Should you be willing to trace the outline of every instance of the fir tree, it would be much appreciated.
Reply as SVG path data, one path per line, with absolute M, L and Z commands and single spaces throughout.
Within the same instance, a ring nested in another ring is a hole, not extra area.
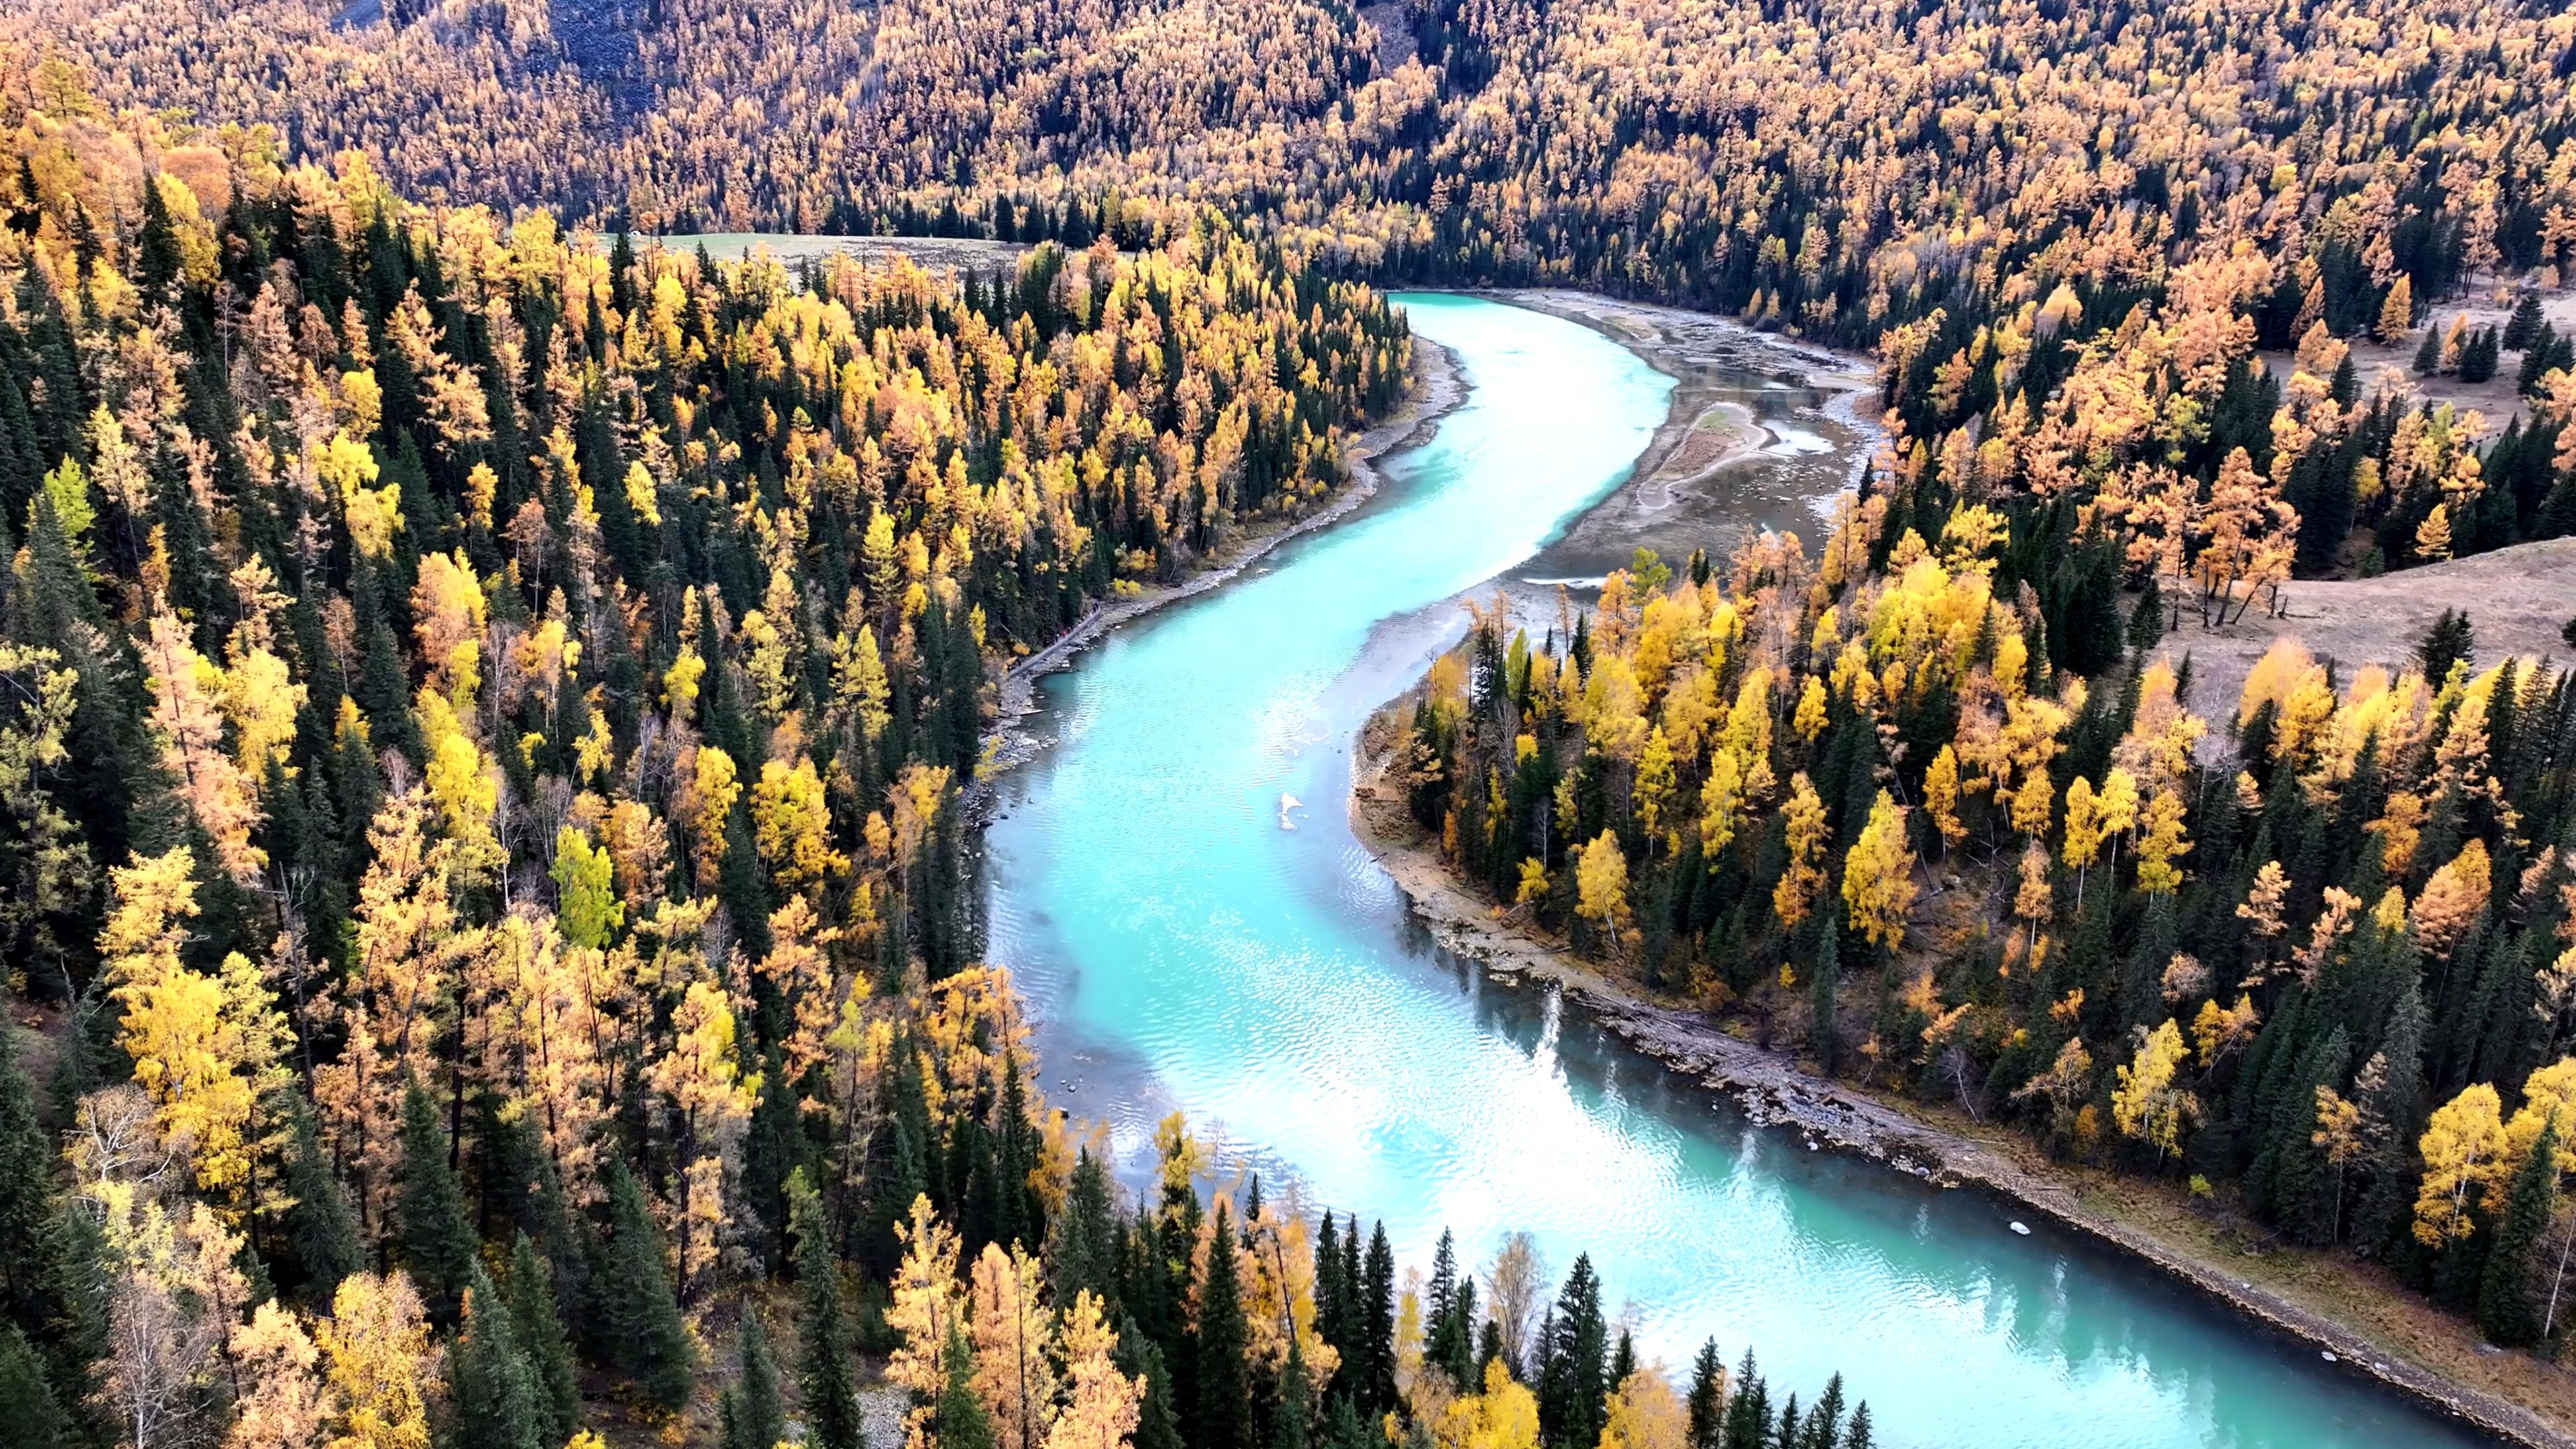
M 2416 653 L 2424 671 L 2424 677 L 2433 687 L 2438 688 L 2455 662 L 2475 666 L 2475 638 L 2469 615 L 2464 611 L 2446 607 L 2418 644 Z
M 447 1145 L 429 1096 L 415 1084 L 405 1094 L 399 1141 L 401 1160 L 397 1214 L 404 1259 L 435 1322 L 454 1323 L 462 1296 L 473 1275 L 478 1244 L 467 1214 L 463 1190 L 447 1158 Z
M 962 1330 L 952 1325 L 942 1355 L 947 1378 L 936 1403 L 936 1441 L 939 1449 L 994 1449 L 995 1436 L 991 1418 L 973 1390 L 974 1357 Z
M 288 1252 L 302 1276 L 304 1301 L 318 1308 L 327 1305 L 341 1280 L 364 1267 L 364 1252 L 352 1206 L 321 1145 L 311 1111 L 299 1105 L 294 1112 L 293 1152 L 286 1164 L 285 1186 L 294 1203 L 284 1218 Z
M 758 1312 L 747 1305 L 739 1332 L 737 1381 L 723 1392 L 719 1404 L 723 1449 L 771 1449 L 788 1438 L 777 1371 Z
M 1253 1449 L 1250 1381 L 1245 1356 L 1248 1334 L 1242 1306 L 1227 1205 L 1220 1199 L 1215 1208 L 1213 1242 L 1198 1293 L 1199 1313 L 1195 1347 L 1196 1409 L 1191 1449 Z
M 17 1449 L 71 1449 L 75 1442 L 72 1423 L 61 1408 L 38 1357 L 15 1324 L 0 1324 L 0 1423 L 7 1426 L 9 1443 Z
M 1309 1384 L 1301 1343 L 1297 1335 L 1290 1335 L 1288 1354 L 1280 1376 L 1270 1449 L 1309 1449 Z
M 1724 1430 L 1725 1391 L 1724 1382 L 1725 1370 L 1714 1338 L 1706 1340 L 1696 1356 L 1686 1403 L 1688 1418 L 1688 1441 L 1691 1449 L 1721 1449 Z
M 446 1357 L 450 1412 L 449 1449 L 551 1449 L 543 1427 L 548 1417 L 529 1366 L 513 1335 L 509 1312 L 479 1262 L 472 1267 L 463 1299 L 460 1330 Z
M 1551 1445 L 1589 1446 L 1599 1440 L 1606 1395 L 1611 1386 L 1607 1380 L 1609 1346 L 1598 1281 L 1587 1254 L 1579 1256 L 1556 1300 L 1548 1352 L 1547 1372 L 1542 1375 L 1539 1395 L 1543 1435 Z
M 1364 1403 L 1377 1415 L 1397 1408 L 1395 1377 L 1395 1334 L 1396 1312 L 1395 1277 L 1391 1247 L 1381 1219 L 1375 1226 L 1367 1254 L 1366 1275 L 1362 1290 L 1367 1317 L 1366 1332 L 1367 1377 Z M 1356 1242 L 1355 1220 L 1346 1247 Z
M 551 1268 L 524 1232 L 514 1239 L 507 1292 L 512 1331 L 529 1367 L 546 1443 L 558 1445 L 568 1440 L 580 1427 L 581 1404 L 572 1351 L 558 1312 L 551 1284 Z
M 841 1296 L 840 1271 L 819 1194 L 807 1186 L 802 1168 L 790 1175 L 787 1186 L 796 1243 L 796 1262 L 801 1292 L 799 1377 L 810 1441 L 818 1449 L 862 1449 L 860 1416 L 851 1364 L 851 1335 Z
M 1105 1170 L 1086 1148 L 1080 1151 L 1067 1188 L 1063 1208 L 1051 1225 L 1052 1242 L 1047 1258 L 1053 1302 L 1069 1305 L 1085 1289 L 1100 1297 L 1105 1305 L 1116 1306 L 1115 1214 Z
M 642 1189 L 622 1162 L 612 1164 L 609 1183 L 610 1220 L 599 1271 L 594 1275 L 603 1357 L 609 1366 L 631 1378 L 647 1397 L 669 1409 L 686 1404 L 694 1387 L 694 1353 L 673 1294 L 662 1236 L 651 1216 Z
M 2486 1264 L 2477 1310 L 2479 1328 L 2492 1342 L 2509 1347 L 2534 1343 L 2542 1331 L 2530 1291 L 2533 1252 L 2550 1223 L 2555 1205 L 2559 1127 L 2554 1117 L 2544 1128 L 2533 1149 L 2514 1174 Z

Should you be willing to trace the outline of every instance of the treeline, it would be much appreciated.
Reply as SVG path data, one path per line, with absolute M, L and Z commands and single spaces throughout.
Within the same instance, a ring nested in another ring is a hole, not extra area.
M 2479 660 L 2467 617 L 2447 615 L 2408 667 L 2346 673 L 2279 642 L 2212 723 L 2194 708 L 2191 660 L 2154 579 L 2122 619 L 2116 583 L 2073 576 L 2046 518 L 1964 506 L 1927 542 L 1877 493 L 1846 503 L 1817 559 L 1789 534 L 1752 538 L 1725 565 L 1696 554 L 1679 574 L 1647 553 L 1605 584 L 1597 609 L 1528 638 L 1498 606 L 1429 675 L 1391 776 L 1446 858 L 1517 917 L 1569 936 L 1576 949 L 1862 1081 L 2012 1120 L 2069 1159 L 2188 1179 L 2295 1240 L 2375 1257 L 2512 1346 L 2564 1339 L 2576 1257 L 2576 1054 L 2576 676 L 2532 659 Z
M 505 5 L 393 8 L 389 24 L 347 26 L 311 0 L 183 5 L 175 18 L 58 0 L 23 14 L 0 85 L 7 107 L 65 118 L 171 105 L 311 158 L 361 148 L 403 186 L 434 200 L 561 203 L 580 216 L 662 230 L 759 226 L 1161 246 L 1212 204 L 1333 272 L 1381 281 L 1582 286 L 1729 313 L 1758 326 L 1881 352 L 1899 512 L 1937 512 L 1959 499 L 2092 510 L 2129 568 L 2169 551 L 2200 503 L 2250 483 L 2268 510 L 2247 594 L 2299 577 L 2399 568 L 2576 530 L 2576 455 L 2558 447 L 2576 413 L 2575 351 L 2527 317 L 2514 339 L 2435 317 L 2444 300 L 2558 285 L 2576 237 L 2566 114 L 2576 41 L 2549 17 L 2497 0 L 2345 0 L 2293 16 L 2172 7 L 1661 3 L 1625 6 L 1440 0 L 1360 11 L 1262 0 L 1184 7 L 1134 0 L 1035 16 L 1023 7 L 902 3 L 855 15 L 804 0 L 738 6 L 671 0 L 624 29 L 571 9 L 560 22 Z M 2356 364 L 2350 343 L 2408 345 L 2420 326 L 2429 367 L 2471 382 L 2512 365 L 2531 413 L 2498 438 L 2491 418 L 2415 401 L 2400 371 Z
M 0 224 L 0 938 L 10 1001 L 48 1029 L 10 1033 L 0 1098 L 0 1406 L 14 1444 L 181 1446 L 558 1446 L 583 1426 L 576 1367 L 604 1372 L 633 1410 L 703 1443 L 704 1330 L 789 1273 L 875 1325 L 916 1198 L 981 1244 L 1044 1241 L 1037 1204 L 1062 1197 L 1079 1145 L 1020 1085 L 1029 1065 L 1008 977 L 981 965 L 981 895 L 961 806 L 1000 669 L 1109 597 L 1184 574 L 1239 535 L 1304 514 L 1341 481 L 1340 442 L 1404 396 L 1412 346 L 1400 314 L 1210 216 L 1149 255 L 1039 247 L 998 275 L 935 278 L 908 264 L 738 265 L 398 198 L 365 163 L 287 167 L 258 140 L 29 113 L 7 135 L 14 183 Z

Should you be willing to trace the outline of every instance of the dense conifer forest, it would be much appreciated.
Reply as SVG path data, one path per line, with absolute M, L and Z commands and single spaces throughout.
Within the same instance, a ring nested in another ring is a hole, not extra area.
M 1723 559 L 1639 560 L 1534 640 L 1492 612 L 1425 688 L 1401 772 L 1414 816 L 1493 901 L 1639 980 L 1870 1084 L 2009 1118 L 2066 1158 L 2180 1180 L 2301 1241 L 2375 1260 L 2507 1345 L 2563 1344 L 2576 1259 L 2576 699 L 2553 663 L 2486 657 L 2469 618 L 2445 618 L 2406 669 L 2350 672 L 2285 643 L 2230 700 L 2193 690 L 2188 632 L 2277 607 L 2293 579 L 2388 572 L 2576 532 L 2576 347 L 2544 313 L 2576 261 L 2575 20 L 2544 5 L 1896 3 L 989 3 L 662 0 L 13 0 L 0 16 L 0 946 L 16 1028 L 0 1028 L 0 1419 L 36 1445 L 546 1449 L 611 1441 L 856 1446 L 863 1351 L 900 1393 L 906 1442 L 945 1449 L 1868 1447 L 1837 1381 L 1804 1406 L 1712 1346 L 1685 1372 L 1638 1361 L 1581 1260 L 1560 1280 L 1517 1238 L 1490 1264 L 1400 1278 L 1383 1233 L 1212 1175 L 1179 1120 L 1141 1199 L 1108 1180 L 1098 1138 L 1041 1102 L 1011 981 L 986 963 L 966 794 L 1002 672 L 1107 601 L 1176 581 L 1335 494 L 1345 441 L 1401 404 L 1415 359 L 1390 282 L 1571 285 L 1719 311 L 1784 337 L 1872 351 L 1889 444 L 1817 545 L 1765 534 Z M 1032 248 L 995 272 L 937 276 L 905 263 L 724 261 L 629 234 L 756 228 L 993 237 Z

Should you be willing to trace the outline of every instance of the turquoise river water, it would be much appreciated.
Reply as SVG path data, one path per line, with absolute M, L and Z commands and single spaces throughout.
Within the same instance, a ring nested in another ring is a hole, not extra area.
M 1883 1445 L 2272 1447 L 2475 1445 L 2481 1439 L 2045 1224 L 2015 1236 L 2009 1206 L 1971 1192 L 1941 1192 L 1876 1164 L 1810 1152 L 1635 1053 L 1545 991 L 1496 984 L 1435 948 L 1349 828 L 1345 813 L 1354 730 L 1463 627 L 1448 599 L 1519 563 L 1618 481 L 1664 415 L 1670 379 L 1577 324 L 1477 299 L 1406 296 L 1416 331 L 1454 350 L 1473 391 L 1427 443 L 1387 461 L 1388 490 L 1344 523 L 1289 544 L 1242 580 L 1118 631 L 1042 689 L 1053 747 L 1005 780 L 988 846 L 993 954 L 1028 990 L 1049 1100 L 1111 1127 L 1127 1175 L 1142 1166 L 1154 1120 L 1176 1107 L 1273 1195 L 1384 1219 L 1402 1262 L 1424 1266 L 1444 1225 L 1479 1265 L 1509 1229 L 1533 1233 L 1555 1281 L 1586 1250 L 1647 1351 L 1677 1365 L 1712 1334 L 1730 1362 L 1750 1343 L 1776 1386 L 1810 1398 L 1832 1370 L 1873 1407 Z

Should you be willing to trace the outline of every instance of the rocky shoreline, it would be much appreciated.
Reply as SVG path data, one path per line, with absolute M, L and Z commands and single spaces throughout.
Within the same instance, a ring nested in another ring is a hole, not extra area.
M 2531 1449 L 2576 1449 L 2576 1432 L 2517 1402 L 2463 1385 L 2402 1359 L 2343 1323 L 2233 1276 L 2167 1242 L 2090 1210 L 2071 1186 L 2043 1175 L 1993 1147 L 1934 1125 L 1854 1087 L 1812 1076 L 1789 1057 L 1730 1035 L 1701 1013 L 1664 1005 L 1585 964 L 1556 942 L 1497 918 L 1493 906 L 1458 883 L 1383 779 L 1400 734 L 1389 721 L 1403 713 L 1399 703 L 1374 717 L 1354 745 L 1353 785 L 1348 807 L 1354 834 L 1387 871 L 1436 941 L 1499 979 L 1551 982 L 1588 1015 L 1642 1052 L 1733 1102 L 1757 1125 L 1796 1131 L 1809 1146 L 1866 1157 L 1945 1189 L 1973 1189 L 2115 1249 L 2284 1336 L 2317 1349 L 2326 1363 L 2381 1383 L 2499 1439 Z

